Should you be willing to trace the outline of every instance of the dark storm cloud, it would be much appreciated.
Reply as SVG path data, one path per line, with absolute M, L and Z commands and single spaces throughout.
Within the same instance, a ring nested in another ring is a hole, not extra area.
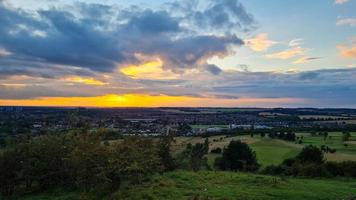
M 219 1 L 211 0 L 204 1 L 190 0 L 184 0 L 179 2 L 169 4 L 172 10 L 179 10 L 184 20 L 188 21 L 189 24 L 193 24 L 200 28 L 207 29 L 216 30 L 221 28 L 223 32 L 226 31 L 231 32 L 239 30 L 247 31 L 255 28 L 255 22 L 252 14 L 248 13 L 244 7 L 239 1 L 235 0 L 217 0 Z
M 166 32 L 173 32 L 171 33 L 179 32 L 181 31 L 178 20 L 172 17 L 165 11 L 159 11 L 155 12 L 151 10 L 145 10 L 132 17 L 131 18 L 127 24 L 127 28 L 126 30 L 131 32 L 136 30 L 142 33 L 143 34 L 154 34 Z
M 211 35 L 198 34 L 196 30 L 190 30 L 180 25 L 191 16 L 186 15 L 178 17 L 174 13 L 163 10 L 146 9 L 138 7 L 126 9 L 97 4 L 77 3 L 67 10 L 63 8 L 52 8 L 48 10 L 40 10 L 34 13 L 30 13 L 23 10 L 6 7 L 0 0 L 0 47 L 12 53 L 13 63 L 1 58 L 0 63 L 0 73 L 11 71 L 9 67 L 15 68 L 14 72 L 21 68 L 23 72 L 39 70 L 57 65 L 72 67 L 77 67 L 98 72 L 111 72 L 118 66 L 127 64 L 143 62 L 135 55 L 140 54 L 158 57 L 165 61 L 164 67 L 177 71 L 204 66 L 207 59 L 215 54 L 228 54 L 228 46 L 233 45 L 242 45 L 243 41 L 230 33 L 217 36 Z M 212 1 L 205 11 L 193 11 L 190 15 L 196 15 L 196 21 L 211 27 L 219 27 L 229 33 L 229 26 L 247 26 L 253 23 L 253 18 L 248 14 L 237 0 Z M 16 58 L 27 61 L 26 65 L 16 65 Z
M 245 27 L 249 28 L 254 21 L 252 15 L 247 13 L 245 9 L 242 4 L 237 1 L 233 0 L 224 0 L 212 3 L 206 10 L 199 12 L 192 13 L 196 22 L 200 25 L 210 26 L 213 28 L 222 28 L 226 27 L 231 28 L 241 28 Z

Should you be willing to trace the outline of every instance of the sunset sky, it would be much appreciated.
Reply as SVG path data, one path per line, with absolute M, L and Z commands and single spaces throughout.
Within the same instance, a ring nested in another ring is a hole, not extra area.
M 39 106 L 144 107 L 194 106 L 237 107 L 356 107 L 356 0 L 189 0 L 85 0 L 0 0 L 0 105 Z

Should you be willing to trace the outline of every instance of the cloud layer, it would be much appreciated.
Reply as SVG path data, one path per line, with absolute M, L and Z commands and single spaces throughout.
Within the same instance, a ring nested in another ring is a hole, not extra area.
M 131 106 L 133 101 L 140 99 L 158 107 L 155 101 L 165 104 L 183 101 L 172 105 L 208 105 L 212 102 L 214 106 L 265 105 L 307 106 L 312 105 L 326 106 L 335 105 L 356 106 L 353 100 L 356 96 L 356 68 L 301 71 L 271 71 L 257 72 L 249 71 L 246 66 L 239 63 L 239 47 L 245 45 L 266 60 L 286 60 L 293 64 L 304 64 L 321 57 L 307 55 L 308 49 L 302 47 L 303 39 L 298 38 L 286 43 L 272 40 L 267 33 L 254 34 L 258 23 L 238 0 L 186 0 L 167 3 L 155 9 L 141 6 L 122 7 L 117 5 L 110 5 L 82 3 L 76 3 L 32 11 L 15 8 L 0 0 L 0 104 L 10 105 L 12 101 L 29 105 L 37 103 L 54 102 L 72 103 L 76 102 L 106 102 L 111 106 L 118 101 L 126 101 L 126 105 Z M 235 66 L 242 66 L 243 71 L 232 67 L 228 69 L 209 62 L 213 58 L 223 58 L 232 55 L 236 57 Z M 339 45 L 340 52 L 344 57 L 354 58 L 354 46 Z M 283 45 L 285 49 L 274 48 Z M 340 24 L 350 24 L 348 20 Z
M 163 61 L 164 68 L 179 72 L 188 68 L 208 68 L 206 60 L 212 56 L 217 55 L 223 56 L 229 54 L 229 46 L 238 46 L 243 45 L 243 41 L 236 36 L 230 29 L 237 28 L 247 30 L 254 22 L 252 18 L 238 1 L 225 0 L 217 2 L 213 1 L 205 9 L 173 13 L 162 10 L 154 10 L 146 8 L 123 8 L 92 4 L 78 3 L 70 9 L 60 8 L 53 8 L 49 10 L 40 10 L 34 13 L 8 7 L 4 3 L 0 3 L 0 43 L 2 56 L 7 55 L 0 63 L 0 71 L 14 71 L 18 68 L 26 68 L 30 71 L 34 68 L 43 68 L 35 63 L 39 61 L 48 68 L 57 65 L 69 68 L 74 67 L 100 72 L 111 72 L 119 66 L 130 64 L 138 64 L 143 62 L 138 55 L 143 55 L 147 57 L 157 57 Z M 226 33 L 214 35 L 201 33 L 198 31 L 211 28 L 218 28 Z M 199 26 L 199 30 L 190 28 L 195 26 L 188 26 L 184 24 L 187 20 Z M 184 3 L 179 2 L 170 6 L 182 7 Z M 11 57 L 6 53 L 11 52 Z M 26 66 L 21 66 L 27 62 Z

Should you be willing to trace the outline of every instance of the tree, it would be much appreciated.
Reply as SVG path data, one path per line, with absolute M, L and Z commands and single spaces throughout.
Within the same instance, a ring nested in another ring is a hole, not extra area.
M 321 151 L 318 147 L 311 145 L 307 145 L 309 146 L 304 147 L 301 152 L 297 155 L 296 159 L 302 163 L 311 163 L 320 164 L 324 162 L 324 156 L 322 150 Z
M 196 171 L 200 170 L 202 166 L 206 164 L 206 158 L 205 160 L 203 156 L 206 154 L 206 148 L 204 144 L 203 144 L 197 143 L 199 144 L 196 144 L 192 147 L 190 157 L 190 162 L 192 170 L 196 172 Z
M 261 132 L 261 137 L 264 138 L 265 136 L 265 132 Z
M 326 140 L 328 136 L 328 132 L 323 132 L 324 140 Z
M 74 178 L 75 176 L 75 182 L 78 186 L 86 191 L 88 191 L 108 181 L 107 175 L 109 167 L 109 157 L 110 153 L 105 145 L 101 145 L 101 141 L 100 136 L 89 133 L 79 134 L 75 139 L 76 141 L 75 147 L 71 153 L 70 158 L 71 165 L 72 171 L 71 173 Z
M 272 132 L 271 131 L 268 135 L 269 138 L 274 139 L 276 137 L 276 133 Z
M 44 135 L 32 139 L 27 143 L 20 145 L 22 147 L 22 151 L 25 157 L 23 164 L 23 176 L 26 182 L 26 187 L 31 187 L 33 182 L 37 182 L 42 190 L 55 185 L 66 183 L 70 177 L 68 173 L 69 169 L 69 158 L 70 154 L 73 149 L 73 140 L 69 136 L 61 135 Z
M 191 126 L 188 124 L 184 122 L 182 123 L 181 123 L 178 125 L 177 132 L 178 135 L 185 135 L 191 132 L 192 130 Z
M 180 154 L 178 159 L 179 161 L 180 166 L 183 168 L 187 168 L 192 170 L 196 172 L 197 171 L 198 171 L 204 166 L 208 166 L 207 163 L 207 159 L 203 157 L 206 153 L 206 148 L 204 144 L 202 143 L 198 143 L 194 145 L 190 144 L 187 144 L 186 149 Z
M 343 142 L 349 141 L 349 139 L 351 136 L 352 135 L 348 132 L 343 132 L 342 139 Z
M 162 136 L 159 141 L 158 144 L 158 155 L 165 171 L 169 171 L 174 170 L 176 166 L 175 161 L 171 154 L 171 144 L 173 140 L 173 136 L 172 138 L 169 134 L 168 136 Z
M 204 150 L 205 154 L 208 154 L 209 152 L 209 140 L 207 137 L 204 142 Z
M 228 146 L 224 148 L 222 157 L 220 163 L 216 165 L 218 165 L 220 169 L 225 170 L 230 170 L 234 171 L 238 170 L 243 171 L 255 171 L 259 168 L 259 164 L 257 162 L 256 155 L 254 151 L 245 143 L 243 143 L 239 140 L 237 141 L 231 141 Z
M 16 185 L 19 185 L 20 173 L 19 173 L 22 169 L 22 162 L 23 158 L 21 155 L 21 151 L 20 153 L 18 148 L 14 149 L 8 149 L 3 152 L 0 153 L 0 188 L 1 194 L 5 197 L 10 196 L 14 193 Z
M 140 182 L 149 175 L 157 173 L 162 172 L 164 168 L 160 162 L 159 151 L 153 140 L 148 138 L 130 137 L 124 139 L 123 143 L 117 144 L 114 148 L 113 162 L 112 164 L 114 168 L 114 172 L 119 175 L 124 179 L 128 179 L 134 182 Z

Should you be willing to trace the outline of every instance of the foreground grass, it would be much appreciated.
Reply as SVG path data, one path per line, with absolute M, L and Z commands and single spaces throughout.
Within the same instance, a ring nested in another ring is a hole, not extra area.
M 226 200 L 241 199 L 250 200 L 265 199 L 263 200 L 274 199 L 290 199 L 294 200 L 305 199 L 330 199 L 334 200 L 341 199 L 350 199 L 356 196 L 356 183 L 353 179 L 348 181 L 340 180 L 323 179 L 319 180 L 290 178 L 284 179 L 275 177 L 244 173 L 203 171 L 198 173 L 181 171 L 155 176 L 149 181 L 142 184 L 123 188 L 106 199 L 117 199 L 140 200 L 145 199 L 170 200 L 193 199 Z M 22 199 L 28 200 L 51 199 L 61 200 L 78 199 L 83 198 L 83 195 L 70 193 L 71 194 L 45 194 L 34 196 L 30 196 Z

